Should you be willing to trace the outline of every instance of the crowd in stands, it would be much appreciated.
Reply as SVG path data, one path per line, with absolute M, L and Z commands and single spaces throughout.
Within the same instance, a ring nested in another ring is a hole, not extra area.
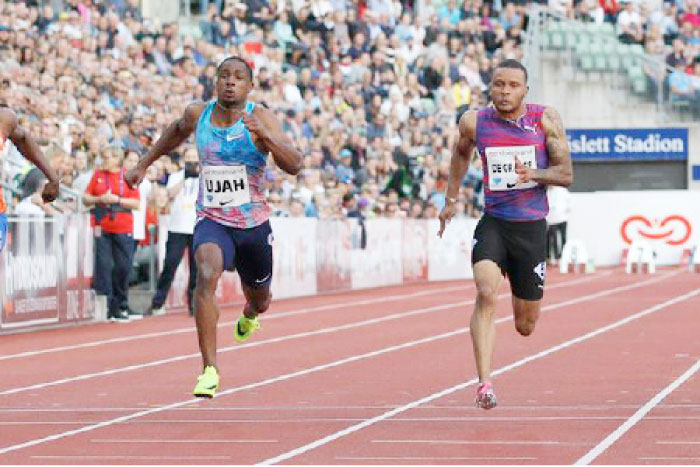
M 352 212 L 365 216 L 435 218 L 443 204 L 452 144 L 457 134 L 457 116 L 466 110 L 480 108 L 488 103 L 488 85 L 494 66 L 502 59 L 523 57 L 522 44 L 529 3 L 513 0 L 202 0 L 198 37 L 180 34 L 178 24 L 143 17 L 138 0 L 0 1 L 0 100 L 18 112 L 21 124 L 37 139 L 60 174 L 62 184 L 77 195 L 39 210 L 47 215 L 84 209 L 74 200 L 86 190 L 94 169 L 103 167 L 105 148 L 116 145 L 138 158 L 191 101 L 212 99 L 216 65 L 227 55 L 245 56 L 255 71 L 256 88 L 251 98 L 276 111 L 284 128 L 304 154 L 304 168 L 297 177 L 290 177 L 271 165 L 266 174 L 270 204 L 277 216 L 313 216 L 323 219 L 344 217 Z M 614 22 L 621 40 L 639 43 L 674 69 L 688 72 L 669 77 L 670 91 L 697 100 L 700 92 L 700 18 L 697 0 L 681 0 L 663 4 L 642 0 L 550 0 L 548 7 L 576 20 Z M 191 142 L 156 163 L 149 174 L 151 220 L 168 211 L 167 178 L 183 169 L 182 155 L 192 148 Z M 4 183 L 17 188 L 12 205 L 37 201 L 37 183 L 23 183 L 28 166 L 10 148 L 4 158 Z M 478 216 L 483 208 L 483 172 L 477 159 L 471 167 L 459 198 L 462 216 Z

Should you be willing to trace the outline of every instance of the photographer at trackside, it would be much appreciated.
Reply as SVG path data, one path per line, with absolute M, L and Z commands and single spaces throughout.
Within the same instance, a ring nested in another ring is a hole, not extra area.
M 129 321 L 129 316 L 126 310 L 128 306 L 128 281 L 133 253 L 133 216 L 132 211 L 139 208 L 139 190 L 128 187 L 123 178 L 124 151 L 120 148 L 115 146 L 109 146 L 102 153 L 104 162 L 102 170 L 96 170 L 84 194 L 84 204 L 92 208 L 91 212 L 95 238 L 95 264 L 93 280 L 93 287 L 96 293 L 107 297 L 108 309 L 108 318 L 113 321 Z

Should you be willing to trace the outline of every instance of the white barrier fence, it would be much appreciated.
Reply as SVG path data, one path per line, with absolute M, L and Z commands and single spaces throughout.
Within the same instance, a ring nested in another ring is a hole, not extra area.
M 286 298 L 313 295 L 319 293 L 361 289 L 421 281 L 471 278 L 471 240 L 477 219 L 456 219 L 451 222 L 443 238 L 437 238 L 439 222 L 435 220 L 373 219 L 361 223 L 356 219 L 325 221 L 310 219 L 273 218 L 271 222 L 274 234 L 274 267 L 272 289 L 274 298 Z M 185 307 L 188 272 L 186 261 L 182 261 L 176 274 L 166 306 L 172 308 Z M 219 303 L 242 302 L 243 296 L 235 273 L 225 273 L 217 291 Z
M 700 191 L 669 190 L 665 191 L 607 192 L 575 193 L 571 197 L 572 201 L 570 218 L 567 237 L 582 239 L 590 256 L 596 265 L 601 266 L 617 265 L 621 263 L 623 253 L 634 240 L 644 240 L 649 242 L 656 253 L 656 265 L 678 265 L 686 252 L 700 240 L 698 233 L 700 226 Z
M 0 331 L 11 330 L 24 327 L 93 321 L 95 305 L 95 296 L 91 286 L 93 266 L 93 239 L 88 214 L 57 218 L 9 218 L 7 243 L 0 257 L 0 295 L 2 306 L 0 317 Z
M 477 221 L 473 219 L 456 219 L 451 222 L 442 239 L 437 238 L 438 220 L 403 220 L 395 219 L 319 221 L 315 219 L 273 218 L 274 244 L 274 274 L 272 289 L 276 299 L 406 283 L 471 278 L 471 241 Z M 94 318 L 95 298 L 90 286 L 93 268 L 93 239 L 87 214 L 61 219 L 16 219 L 10 221 L 7 246 L 0 256 L 0 297 L 2 305 L 0 316 L 0 332 L 22 327 L 88 321 Z M 568 237 L 582 239 L 590 257 L 597 266 L 619 265 L 624 252 L 634 240 L 646 240 L 656 252 L 656 265 L 676 265 L 700 240 L 700 192 L 682 191 L 647 191 L 639 192 L 573 193 Z M 243 297 L 236 273 L 225 273 L 217 290 L 217 299 L 220 304 L 243 302 Z M 187 261 L 183 261 L 177 272 L 166 306 L 171 309 L 185 307 L 185 292 L 188 278 Z M 160 249 L 163 253 L 166 238 L 161 229 Z

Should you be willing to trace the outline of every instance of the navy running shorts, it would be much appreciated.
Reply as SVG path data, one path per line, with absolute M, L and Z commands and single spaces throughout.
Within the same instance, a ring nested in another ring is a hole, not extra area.
M 195 252 L 200 245 L 206 243 L 213 243 L 218 245 L 222 252 L 224 269 L 230 271 L 237 270 L 242 283 L 252 288 L 268 287 L 272 280 L 273 266 L 272 244 L 273 238 L 271 227 L 269 221 L 249 229 L 239 229 L 221 224 L 208 218 L 202 218 L 196 223 L 193 235 L 193 247 Z
M 508 221 L 496 218 L 485 213 L 479 221 L 475 230 L 472 251 L 472 265 L 482 260 L 490 260 L 498 264 L 503 274 L 509 277 L 512 294 L 518 298 L 528 300 L 540 300 L 543 296 L 546 271 L 546 220 L 541 220 L 521 222 Z

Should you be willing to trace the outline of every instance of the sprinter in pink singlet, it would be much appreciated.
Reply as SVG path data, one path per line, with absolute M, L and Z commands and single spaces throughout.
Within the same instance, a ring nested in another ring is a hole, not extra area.
M 495 333 L 494 316 L 498 291 L 505 276 L 510 280 L 515 327 L 523 337 L 531 334 L 537 320 L 543 295 L 546 269 L 545 237 L 547 208 L 546 184 L 568 186 L 574 181 L 568 144 L 560 116 L 554 108 L 523 102 L 528 89 L 526 68 L 517 60 L 505 60 L 495 68 L 490 87 L 492 104 L 477 112 L 464 113 L 459 122 L 459 138 L 453 149 L 445 206 L 440 215 L 440 236 L 456 211 L 455 202 L 475 148 L 484 166 L 485 211 L 475 230 L 472 251 L 472 262 L 477 291 L 477 297 L 470 327 L 479 380 L 476 401 L 477 408 L 491 409 L 498 404 L 490 379 Z
M 216 77 L 216 99 L 208 103 L 198 102 L 190 104 L 181 118 L 169 126 L 144 158 L 125 177 L 129 186 L 137 186 L 142 180 L 149 165 L 181 144 L 194 132 L 201 166 L 199 178 L 200 183 L 197 204 L 197 221 L 193 234 L 197 279 L 194 295 L 194 311 L 203 363 L 203 372 L 198 378 L 193 394 L 198 397 L 214 397 L 220 381 L 216 358 L 216 342 L 219 313 L 214 294 L 220 277 L 224 270 L 238 270 L 246 302 L 243 313 L 234 329 L 234 338 L 242 343 L 259 327 L 257 316 L 267 310 L 271 299 L 270 288 L 272 277 L 272 233 L 268 219 L 270 211 L 265 198 L 263 176 L 269 153 L 280 168 L 291 175 L 299 172 L 303 157 L 282 130 L 281 125 L 271 110 L 246 100 L 253 87 L 253 71 L 241 57 L 234 56 L 226 59 L 218 66 Z

